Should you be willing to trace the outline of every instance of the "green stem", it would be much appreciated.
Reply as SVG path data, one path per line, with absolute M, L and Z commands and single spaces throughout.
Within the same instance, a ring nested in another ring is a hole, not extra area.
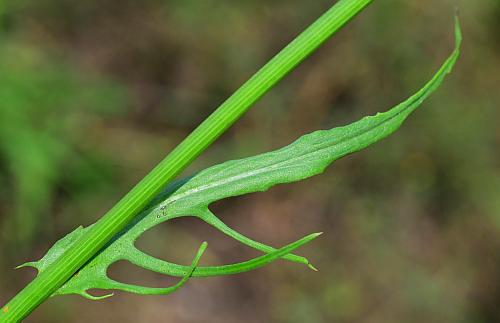
M 88 231 L 73 247 L 69 249 L 48 268 L 39 275 L 0 310 L 0 322 L 18 322 L 28 315 L 63 284 L 113 237 L 120 231 L 174 178 L 247 111 L 252 105 L 323 43 L 350 20 L 374 0 L 340 0 L 330 9 L 286 47 L 242 86 L 164 159 Z

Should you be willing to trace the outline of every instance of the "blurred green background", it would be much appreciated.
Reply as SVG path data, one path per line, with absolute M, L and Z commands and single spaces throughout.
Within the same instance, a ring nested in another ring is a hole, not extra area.
M 278 246 L 311 232 L 324 231 L 324 236 L 300 250 L 321 270 L 317 274 L 298 265 L 280 261 L 263 269 L 238 276 L 190 281 L 187 286 L 169 297 L 142 297 L 123 293 L 96 303 L 76 296 L 56 297 L 46 302 L 25 322 L 278 322 L 500 322 L 500 126 L 500 2 L 496 0 L 378 0 L 264 98 L 188 170 L 185 175 L 213 164 L 279 148 L 309 131 L 341 125 L 388 108 L 407 97 L 427 81 L 453 47 L 453 6 L 460 8 L 464 32 L 463 54 L 455 71 L 436 94 L 392 137 L 362 152 L 336 162 L 322 175 L 297 184 L 276 187 L 269 191 L 218 202 L 212 209 L 233 227 L 254 238 Z M 326 0 L 305 1 L 153 0 L 13 0 L 1 2 L 0 21 L 0 303 L 4 303 L 34 277 L 30 269 L 12 270 L 16 265 L 41 257 L 52 243 L 77 226 L 93 223 L 250 75 L 334 2 Z M 137 244 L 144 250 L 169 260 L 188 263 L 202 239 L 210 242 L 203 264 L 229 263 L 257 255 L 196 220 L 182 219 L 148 231 Z M 173 280 L 120 263 L 111 268 L 110 276 L 124 281 L 155 286 L 167 285 Z

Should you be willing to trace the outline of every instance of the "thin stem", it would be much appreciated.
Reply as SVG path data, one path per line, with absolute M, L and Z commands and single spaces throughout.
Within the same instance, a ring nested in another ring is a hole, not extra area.
M 23 319 L 63 284 L 113 237 L 131 221 L 159 192 L 248 110 L 251 106 L 330 37 L 369 4 L 374 0 L 340 0 L 322 16 L 270 61 L 241 87 L 181 143 L 91 228 L 80 240 L 30 283 L 0 310 L 0 322 L 15 322 Z

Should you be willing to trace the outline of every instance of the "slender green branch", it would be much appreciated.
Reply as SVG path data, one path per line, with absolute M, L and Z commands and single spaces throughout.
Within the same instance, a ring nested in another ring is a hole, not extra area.
M 1 309 L 0 314 L 0 322 L 18 322 L 28 315 L 66 281 L 123 228 L 174 178 L 247 111 L 252 105 L 323 43 L 350 20 L 374 0 L 340 0 L 330 9 L 277 55 L 241 87 L 179 145 L 108 212 L 71 248 L 67 251 L 45 271 L 38 276 Z

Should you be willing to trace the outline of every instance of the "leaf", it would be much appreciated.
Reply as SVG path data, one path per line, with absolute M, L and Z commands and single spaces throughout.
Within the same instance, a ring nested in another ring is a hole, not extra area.
M 398 129 L 404 120 L 431 94 L 435 91 L 442 82 L 446 74 L 450 72 L 458 57 L 461 38 L 459 26 L 457 21 L 457 42 L 455 50 L 433 78 L 418 92 L 407 100 L 387 112 L 364 118 L 347 126 L 315 132 L 302 137 L 290 145 L 278 150 L 264 154 L 240 160 L 229 161 L 202 171 L 191 179 L 161 204 L 170 216 L 177 216 L 200 212 L 213 202 L 225 198 L 260 191 L 264 191 L 277 184 L 295 182 L 322 173 L 325 168 L 334 161 L 342 157 L 360 150 L 386 137 Z
M 454 51 L 433 77 L 422 89 L 405 101 L 387 112 L 364 118 L 349 125 L 328 130 L 318 131 L 304 136 L 288 146 L 275 151 L 244 159 L 229 161 L 209 168 L 191 177 L 171 184 L 132 223 L 58 290 L 54 295 L 67 294 L 78 294 L 91 299 L 99 299 L 110 296 L 96 297 L 87 293 L 89 289 L 121 290 L 141 294 L 167 294 L 177 289 L 192 276 L 197 277 L 219 276 L 240 273 L 261 267 L 279 258 L 301 263 L 315 269 L 306 258 L 291 254 L 295 249 L 316 238 L 320 234 L 312 234 L 282 248 L 276 249 L 245 237 L 227 226 L 209 210 L 209 205 L 213 202 L 229 197 L 267 190 L 274 185 L 298 181 L 319 174 L 335 160 L 360 150 L 386 137 L 398 129 L 405 119 L 428 97 L 437 89 L 457 61 L 462 38 L 458 18 L 455 23 L 456 45 Z M 163 222 L 183 216 L 191 216 L 199 218 L 231 237 L 267 254 L 245 262 L 221 266 L 201 267 L 197 264 L 207 244 L 202 244 L 191 265 L 183 266 L 155 258 L 137 249 L 134 244 L 138 237 L 151 228 Z M 125 260 L 143 268 L 170 276 L 182 277 L 178 284 L 165 288 L 152 288 L 120 283 L 107 277 L 107 268 L 118 260 Z M 19 267 L 30 266 L 42 271 L 72 245 L 77 242 L 78 238 L 89 228 L 80 227 L 56 243 L 40 261 L 27 263 Z

